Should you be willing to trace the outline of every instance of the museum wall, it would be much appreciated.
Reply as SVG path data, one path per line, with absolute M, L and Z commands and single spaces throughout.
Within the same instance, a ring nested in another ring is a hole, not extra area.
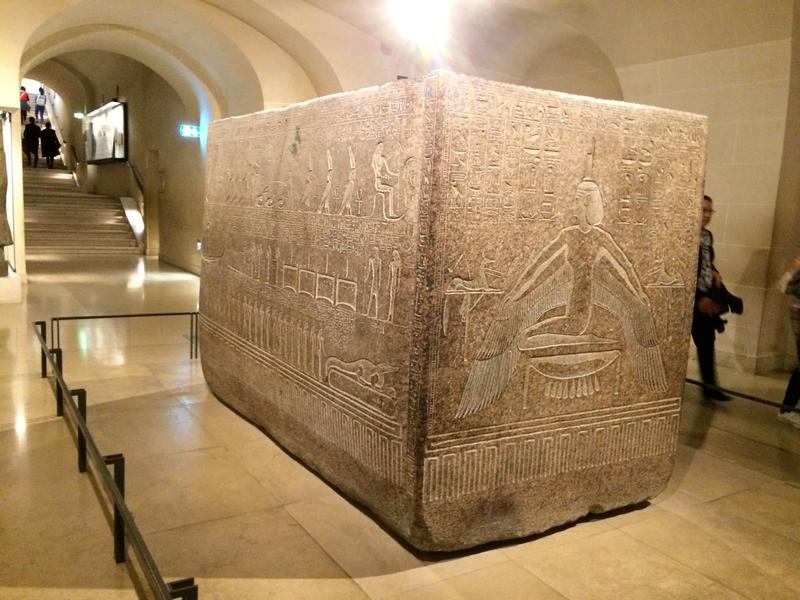
M 107 52 L 81 51 L 63 55 L 60 60 L 90 77 L 91 84 L 96 91 L 95 105 L 87 106 L 89 112 L 114 97 L 128 103 L 128 149 L 130 158 L 137 166 L 142 164 L 146 147 L 149 112 L 153 107 L 146 106 L 153 101 L 148 99 L 144 91 L 144 79 L 154 74 L 142 64 L 121 55 Z M 127 166 L 123 164 L 102 164 L 87 166 L 87 179 L 83 185 L 88 191 L 115 196 L 131 195 L 131 182 Z M 83 146 L 81 128 L 77 127 L 70 141 L 77 146 Z
M 768 268 L 786 125 L 791 49 L 791 39 L 773 41 L 617 68 L 625 100 L 709 115 L 710 128 L 706 191 L 714 198 L 716 212 L 710 227 L 714 235 L 717 254 L 716 263 L 731 291 L 745 300 L 745 315 L 731 317 L 726 333 L 718 338 L 719 363 L 752 371 L 756 369 L 766 290 L 770 285 Z
M 147 149 L 158 149 L 162 190 L 159 202 L 160 259 L 196 274 L 200 273 L 200 254 L 194 245 L 202 236 L 202 221 L 205 190 L 205 179 L 204 164 L 199 139 L 181 138 L 178 134 L 179 123 L 187 121 L 183 106 L 169 85 L 161 78 L 152 73 L 144 81 L 145 96 L 148 100 Z M 142 161 L 142 172 L 146 167 Z
M 797 235 L 800 230 L 800 153 L 800 3 L 795 3 L 793 34 L 791 42 L 791 78 L 789 87 L 787 116 L 783 148 L 783 160 L 778 189 L 768 275 L 768 282 L 776 282 L 784 271 L 790 267 L 792 258 L 800 253 L 800 240 Z M 776 286 L 772 285 L 766 289 L 764 315 L 761 326 L 757 370 L 763 372 L 782 367 L 794 368 L 796 351 L 786 306 L 786 298 Z

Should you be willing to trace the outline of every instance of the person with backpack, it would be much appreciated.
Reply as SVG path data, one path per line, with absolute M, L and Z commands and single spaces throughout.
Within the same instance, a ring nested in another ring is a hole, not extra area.
M 40 124 L 44 124 L 44 112 L 47 101 L 46 95 L 43 87 L 40 87 L 38 95 L 35 102 L 35 113 L 36 119 Z

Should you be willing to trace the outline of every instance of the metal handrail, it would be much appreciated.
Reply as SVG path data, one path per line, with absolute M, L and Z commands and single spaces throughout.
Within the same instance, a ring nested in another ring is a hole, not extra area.
M 56 390 L 66 398 L 67 413 L 73 426 L 78 430 L 79 442 L 79 468 L 85 472 L 85 459 L 88 454 L 104 490 L 113 503 L 115 510 L 115 516 L 119 516 L 130 544 L 138 558 L 145 577 L 151 589 L 159 599 L 170 600 L 177 597 L 190 598 L 197 598 L 197 587 L 183 580 L 169 584 L 165 582 L 140 532 L 117 484 L 109 472 L 106 462 L 113 462 L 121 457 L 117 455 L 105 457 L 101 454 L 88 427 L 85 417 L 85 390 L 70 390 L 63 377 L 62 370 L 61 351 L 57 349 L 51 350 L 46 344 L 46 321 L 35 321 L 34 330 L 41 348 L 42 377 L 47 377 L 47 366 L 49 362 L 54 377 Z M 70 399 L 75 395 L 82 396 L 78 410 Z M 115 535 L 115 548 L 121 547 Z M 116 555 L 124 561 L 124 552 Z
M 113 314 L 114 315 L 87 315 L 55 317 L 51 318 L 51 345 L 55 348 L 61 349 L 60 321 L 90 320 L 103 319 L 130 318 L 163 317 L 166 316 L 190 316 L 190 359 L 198 358 L 199 354 L 199 311 L 177 311 L 175 312 L 145 313 Z
M 144 194 L 144 183 L 140 173 L 134 162 L 131 160 L 127 160 L 126 163 L 135 182 L 140 192 Z

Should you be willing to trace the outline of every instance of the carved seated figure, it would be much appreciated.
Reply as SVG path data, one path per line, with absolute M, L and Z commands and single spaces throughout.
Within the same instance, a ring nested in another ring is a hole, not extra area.
M 637 378 L 645 389 L 662 390 L 666 388 L 665 375 L 648 299 L 629 260 L 610 234 L 600 227 L 603 219 L 603 199 L 601 189 L 592 177 L 592 152 L 587 157 L 586 174 L 577 187 L 576 198 L 578 224 L 566 228 L 528 264 L 502 302 L 471 368 L 457 413 L 458 419 L 478 412 L 500 397 L 508 384 L 521 357 L 525 357 L 533 368 L 549 380 L 545 392 L 560 398 L 573 398 L 591 394 L 598 389 L 597 373 L 611 365 L 624 351 L 633 363 Z M 614 316 L 618 338 L 601 337 L 596 332 L 598 307 Z

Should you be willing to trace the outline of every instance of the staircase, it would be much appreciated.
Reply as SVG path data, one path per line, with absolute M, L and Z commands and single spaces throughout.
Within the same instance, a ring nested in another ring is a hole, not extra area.
M 115 254 L 136 255 L 141 253 L 119 199 L 108 196 L 81 192 L 76 186 L 69 170 L 60 167 L 57 158 L 56 169 L 26 167 L 23 171 L 26 244 L 27 254 Z

